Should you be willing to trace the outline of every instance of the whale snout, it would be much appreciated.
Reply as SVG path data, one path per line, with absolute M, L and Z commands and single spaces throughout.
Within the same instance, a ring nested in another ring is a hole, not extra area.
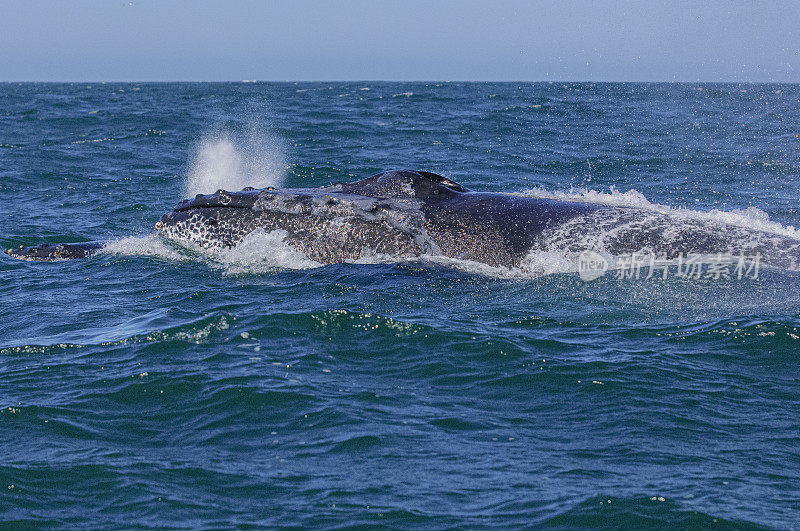
M 32 261 L 56 261 L 87 257 L 92 255 L 99 251 L 104 245 L 102 242 L 84 242 L 82 243 L 44 244 L 32 246 L 21 246 L 18 248 L 6 249 L 6 254 L 15 258 Z

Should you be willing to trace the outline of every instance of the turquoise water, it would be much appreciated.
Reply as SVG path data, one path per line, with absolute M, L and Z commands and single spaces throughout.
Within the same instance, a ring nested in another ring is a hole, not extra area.
M 468 264 L 413 261 L 311 267 L 288 248 L 267 240 L 254 248 L 206 256 L 153 238 L 152 225 L 179 200 L 194 193 L 251 186 L 321 186 L 399 167 L 435 171 L 474 189 L 585 198 L 726 219 L 790 235 L 800 223 L 800 85 L 388 83 L 103 84 L 0 84 L 0 247 L 62 241 L 113 240 L 110 250 L 87 260 L 35 264 L 0 255 L 0 439 L 0 520 L 19 524 L 98 527 L 363 526 L 412 527 L 546 526 L 557 527 L 795 527 L 800 519 L 800 272 L 765 268 L 756 279 L 619 279 L 612 273 L 587 284 L 575 274 L 501 274 Z

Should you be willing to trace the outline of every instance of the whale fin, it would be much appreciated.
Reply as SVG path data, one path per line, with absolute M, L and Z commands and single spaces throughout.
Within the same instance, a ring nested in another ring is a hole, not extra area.
M 7 249 L 6 254 L 16 258 L 32 261 L 56 261 L 88 257 L 99 251 L 105 244 L 102 242 L 85 242 L 81 243 L 43 244 L 32 246 L 20 246 L 19 248 Z

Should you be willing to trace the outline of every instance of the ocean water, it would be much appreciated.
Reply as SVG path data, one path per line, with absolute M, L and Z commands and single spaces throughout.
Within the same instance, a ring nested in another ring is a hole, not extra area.
M 470 188 L 597 201 L 724 221 L 795 238 L 800 221 L 800 84 L 359 83 L 0 84 L 0 247 L 53 242 L 112 241 L 105 251 L 90 259 L 48 263 L 23 262 L 0 254 L 0 520 L 22 526 L 99 527 L 381 526 L 393 528 L 544 527 L 796 528 L 800 515 L 800 272 L 764 267 L 755 278 L 619 278 L 613 271 L 590 283 L 557 267 L 500 272 L 473 263 L 430 259 L 317 266 L 273 235 L 255 235 L 234 250 L 208 254 L 153 237 L 152 225 L 181 198 L 222 188 L 319 186 L 362 178 L 392 167 L 439 172 Z

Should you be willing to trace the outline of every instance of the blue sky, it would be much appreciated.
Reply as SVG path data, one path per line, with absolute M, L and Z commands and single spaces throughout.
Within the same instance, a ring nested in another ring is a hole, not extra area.
M 662 81 L 757 81 L 800 82 L 800 6 L 795 2 L 723 1 L 690 2 L 562 1 L 380 1 L 242 1 L 98 0 L 24 1 L 0 0 L 0 80 L 126 81 L 131 80 L 530 80 Z

